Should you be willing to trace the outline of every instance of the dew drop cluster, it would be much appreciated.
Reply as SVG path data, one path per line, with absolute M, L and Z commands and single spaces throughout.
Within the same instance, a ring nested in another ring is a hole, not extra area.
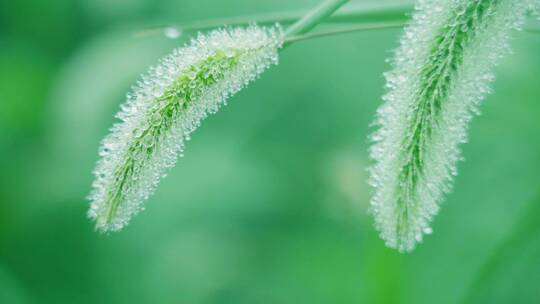
M 370 169 L 370 183 L 374 188 L 371 203 L 371 212 L 375 219 L 375 225 L 388 246 L 403 251 L 411 251 L 424 235 L 432 232 L 431 221 L 439 211 L 443 195 L 451 190 L 453 177 L 457 174 L 456 164 L 461 158 L 459 145 L 467 141 L 467 127 L 472 117 L 478 113 L 479 104 L 490 91 L 490 83 L 494 80 L 493 68 L 501 57 L 509 52 L 509 40 L 513 30 L 522 28 L 528 11 L 538 8 L 539 0 L 419 0 L 410 24 L 406 28 L 391 62 L 394 69 L 385 74 L 387 90 L 383 103 L 378 110 L 375 122 L 377 129 L 371 136 L 373 143 L 369 154 L 375 162 Z
M 226 100 L 256 78 L 269 67 L 278 62 L 278 50 L 283 44 L 283 35 L 279 25 L 264 28 L 252 25 L 245 28 L 236 28 L 215 30 L 206 35 L 200 34 L 184 47 L 175 50 L 148 71 L 134 87 L 116 116 L 120 121 L 111 128 L 110 133 L 102 142 L 99 151 L 100 158 L 94 171 L 95 178 L 89 198 L 91 202 L 88 216 L 96 222 L 96 228 L 101 231 L 116 231 L 122 229 L 136 213 L 143 209 L 143 202 L 152 194 L 161 178 L 165 176 L 167 169 L 174 166 L 178 157 L 183 155 L 185 141 L 189 140 L 191 134 L 209 114 L 215 113 L 222 105 L 226 104 Z

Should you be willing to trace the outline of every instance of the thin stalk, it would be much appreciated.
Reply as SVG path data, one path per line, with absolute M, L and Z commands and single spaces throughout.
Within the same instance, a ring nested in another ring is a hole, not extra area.
M 295 36 L 290 36 L 285 39 L 285 44 L 306 40 L 323 37 L 344 34 L 378 29 L 401 28 L 406 24 L 402 21 L 399 22 L 390 22 L 372 23 L 335 29 Z
M 395 4 L 366 3 L 349 6 L 337 12 L 323 21 L 325 23 L 343 23 L 382 20 L 406 19 L 408 13 L 412 11 L 412 5 L 408 4 Z M 307 10 L 292 10 L 294 11 L 275 12 L 267 13 L 206 20 L 202 20 L 184 24 L 169 25 L 175 27 L 175 26 L 184 31 L 193 31 L 204 30 L 219 27 L 225 25 L 243 25 L 252 22 L 260 24 L 269 24 L 277 22 L 284 24 L 290 24 L 306 15 Z M 166 25 L 149 30 L 159 30 L 167 27 Z
M 285 32 L 285 37 L 287 37 L 304 34 L 312 29 L 342 6 L 350 0 L 326 0 L 319 5 L 299 20 L 290 26 Z
M 307 14 L 307 10 L 290 10 L 292 11 L 275 12 L 213 19 L 197 21 L 183 24 L 166 24 L 147 28 L 135 33 L 134 36 L 138 37 L 142 37 L 161 34 L 167 29 L 173 29 L 179 33 L 186 32 L 190 32 L 203 31 L 223 26 L 232 26 L 245 25 L 251 23 L 255 23 L 263 25 L 268 24 L 279 23 L 283 25 L 290 25 Z M 350 5 L 333 14 L 321 22 L 327 24 L 339 24 L 352 23 L 356 24 L 363 23 L 369 23 L 381 21 L 406 21 L 408 13 L 412 11 L 413 6 L 410 4 L 395 3 L 391 4 L 369 3 Z
M 254 23 L 264 25 L 272 24 L 277 22 L 283 25 L 289 25 L 307 14 L 306 10 L 292 10 L 288 11 L 266 13 L 213 19 L 196 21 L 183 24 L 173 24 L 150 27 L 134 33 L 134 37 L 143 37 L 163 34 L 165 30 L 170 29 L 175 31 L 179 34 L 189 32 L 203 31 L 223 26 L 233 26 L 246 25 L 250 23 Z M 413 4 L 391 3 L 393 4 L 370 3 L 363 3 L 361 4 L 349 5 L 320 22 L 322 24 L 347 24 L 354 25 L 360 32 L 365 27 L 369 30 L 375 24 L 380 22 L 383 24 L 395 22 L 405 24 L 408 19 L 408 15 L 413 9 Z M 524 31 L 535 34 L 540 33 L 540 28 L 531 26 L 527 26 Z M 311 37 L 311 33 L 308 39 L 325 36 L 327 35 L 319 35 Z M 341 29 L 334 34 L 342 34 Z M 380 26 L 381 30 L 387 27 Z M 348 32 L 345 28 L 343 33 Z M 380 29 L 374 26 L 373 29 Z M 292 41 L 296 39 L 286 39 Z M 333 34 L 328 31 L 329 35 Z

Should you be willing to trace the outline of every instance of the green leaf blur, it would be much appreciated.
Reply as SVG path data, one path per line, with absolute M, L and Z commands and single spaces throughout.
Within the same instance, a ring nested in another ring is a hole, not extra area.
M 382 73 L 390 69 L 385 60 L 396 46 L 401 31 L 393 28 L 296 42 L 281 53 L 280 64 L 229 101 L 229 105 L 206 121 L 194 134 L 183 157 L 148 202 L 145 209 L 122 233 L 107 235 L 96 233 L 86 215 L 90 185 L 98 147 L 131 85 L 153 63 L 190 38 L 185 35 L 174 41 L 162 35 L 137 37 L 132 34 L 150 26 L 253 14 L 312 8 L 318 0 L 285 1 L 211 0 L 66 0 L 44 1 L 0 1 L 0 303 L 286 303 L 540 303 L 540 111 L 538 77 L 540 70 L 540 35 L 526 32 L 518 33 L 513 42 L 514 54 L 505 58 L 497 70 L 494 92 L 481 107 L 483 114 L 473 121 L 456 182 L 433 226 L 434 232 L 413 253 L 404 255 L 385 247 L 366 212 L 370 191 L 367 182 L 369 124 L 385 90 Z M 355 0 L 356 4 L 382 2 L 377 0 Z

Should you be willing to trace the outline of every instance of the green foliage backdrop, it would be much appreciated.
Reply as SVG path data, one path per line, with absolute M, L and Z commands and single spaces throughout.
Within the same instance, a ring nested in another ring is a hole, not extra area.
M 384 30 L 324 38 L 298 43 L 282 52 L 280 65 L 269 70 L 261 79 L 231 99 L 228 106 L 205 122 L 188 144 L 186 154 L 148 203 L 147 208 L 123 232 L 109 235 L 96 234 L 85 216 L 88 205 L 84 198 L 89 190 L 99 142 L 113 122 L 113 115 L 139 74 L 188 37 L 170 41 L 160 36 L 133 38 L 132 33 L 150 25 L 312 7 L 317 1 L 178 0 L 56 1 L 0 1 L 0 303 L 467 303 L 540 303 L 540 89 L 537 76 L 540 71 L 540 38 L 537 34 L 517 33 L 513 53 L 498 68 L 494 90 L 482 107 L 483 114 L 474 120 L 453 193 L 448 196 L 434 224 L 434 232 L 412 254 L 400 254 L 383 246 L 366 212 L 370 190 L 366 184 L 367 151 L 369 126 L 384 90 L 382 73 L 390 67 L 385 61 L 396 46 L 401 30 Z

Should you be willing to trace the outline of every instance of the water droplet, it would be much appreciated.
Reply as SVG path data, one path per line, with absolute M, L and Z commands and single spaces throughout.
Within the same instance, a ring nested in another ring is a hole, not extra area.
M 149 148 L 153 146 L 154 144 L 154 138 L 152 134 L 148 133 L 143 137 L 142 143 L 145 148 Z
M 225 50 L 225 56 L 230 58 L 235 56 L 235 50 L 230 48 L 229 48 Z
M 152 115 L 150 118 L 150 123 L 153 125 L 159 125 L 161 123 L 162 119 L 162 117 L 159 112 L 157 112 L 153 114 Z
M 99 156 L 105 156 L 109 154 L 110 150 L 108 147 L 102 146 L 99 149 Z
M 197 71 L 194 69 L 190 69 L 192 70 L 188 71 L 187 75 L 189 79 L 193 80 L 195 79 L 197 75 Z
M 170 39 L 176 39 L 180 37 L 182 33 L 178 28 L 174 27 L 168 27 L 164 29 L 163 32 L 166 37 Z
M 135 128 L 132 133 L 133 133 L 133 136 L 137 138 L 141 136 L 143 132 L 142 128 Z

